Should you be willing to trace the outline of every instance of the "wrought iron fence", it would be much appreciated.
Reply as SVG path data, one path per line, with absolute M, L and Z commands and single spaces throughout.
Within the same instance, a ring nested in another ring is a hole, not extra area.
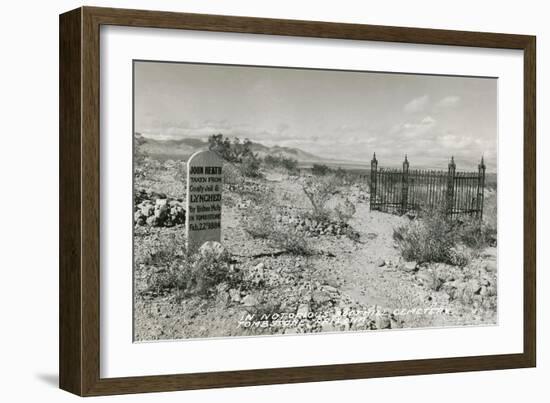
M 474 216 L 482 219 L 483 209 L 486 168 L 482 157 L 477 172 L 457 172 L 453 156 L 449 163 L 447 171 L 409 169 L 409 162 L 406 156 L 401 169 L 389 168 L 379 168 L 375 153 L 371 162 L 370 183 L 370 209 L 393 213 L 403 214 L 410 211 L 418 211 L 424 209 L 444 209 L 446 213 L 452 217 L 465 214 Z

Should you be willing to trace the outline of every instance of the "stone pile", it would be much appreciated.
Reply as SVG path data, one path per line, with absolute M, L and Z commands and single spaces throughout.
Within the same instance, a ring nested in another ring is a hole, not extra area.
M 139 226 L 164 227 L 171 227 L 177 225 L 185 224 L 185 204 L 183 200 L 168 198 L 165 194 L 141 190 L 136 193 L 134 200 L 135 204 L 134 209 L 134 225 Z
M 349 225 L 343 222 L 320 221 L 309 217 L 303 217 L 292 215 L 285 211 L 283 214 L 279 214 L 275 217 L 277 222 L 287 224 L 294 227 L 299 230 L 305 232 L 307 236 L 312 236 L 314 237 L 324 235 L 332 235 L 336 236 L 348 234 L 351 229 Z
M 493 309 L 496 305 L 497 292 L 496 263 L 492 261 L 487 262 L 480 259 L 476 259 L 466 266 L 462 268 L 455 266 L 442 263 L 430 263 L 418 264 L 415 262 L 404 262 L 400 264 L 400 269 L 411 274 L 416 282 L 420 285 L 434 292 L 448 294 L 448 301 L 458 301 L 475 309 Z

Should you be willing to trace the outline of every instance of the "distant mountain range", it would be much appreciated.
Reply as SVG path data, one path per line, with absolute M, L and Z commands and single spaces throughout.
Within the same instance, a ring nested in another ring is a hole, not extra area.
M 209 149 L 207 140 L 192 138 L 161 140 L 153 139 L 136 133 L 135 138 L 140 140 L 140 150 L 146 153 L 149 157 L 160 160 L 164 160 L 171 159 L 176 160 L 180 159 L 185 160 L 191 155 L 197 151 Z M 252 142 L 251 149 L 254 153 L 263 158 L 267 155 L 278 156 L 295 159 L 301 164 L 325 162 L 330 164 L 331 160 L 320 157 L 297 148 L 276 146 L 269 147 L 257 142 Z
M 136 133 L 135 137 L 141 143 L 140 150 L 144 152 L 151 158 L 163 161 L 171 159 L 174 160 L 186 160 L 195 152 L 208 149 L 208 142 L 206 139 L 194 138 L 172 139 L 156 139 Z M 352 170 L 361 170 L 370 169 L 370 154 L 366 155 L 365 161 L 353 161 L 324 158 L 297 148 L 291 147 L 274 146 L 270 147 L 257 142 L 252 142 L 251 148 L 254 153 L 263 159 L 267 155 L 280 156 L 297 160 L 300 167 L 310 167 L 314 164 L 323 164 L 333 168 L 339 167 Z M 447 166 L 433 166 L 415 165 L 414 169 L 428 169 L 445 170 Z M 398 168 L 401 168 L 401 163 L 387 165 Z

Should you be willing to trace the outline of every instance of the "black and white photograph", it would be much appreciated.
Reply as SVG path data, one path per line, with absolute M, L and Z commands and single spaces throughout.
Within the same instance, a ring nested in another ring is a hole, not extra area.
M 497 212 L 497 78 L 262 66 L 229 65 L 147 60 L 133 60 L 133 199 L 127 215 L 133 219 L 133 312 L 134 342 L 189 339 L 380 331 L 449 327 L 498 325 Z

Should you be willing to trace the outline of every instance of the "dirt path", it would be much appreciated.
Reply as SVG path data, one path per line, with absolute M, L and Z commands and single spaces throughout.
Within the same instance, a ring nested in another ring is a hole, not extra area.
M 399 307 L 400 302 L 395 300 L 397 296 L 395 290 L 401 290 L 405 285 L 396 271 L 388 268 L 385 262 L 394 261 L 398 258 L 398 252 L 393 246 L 392 234 L 394 225 L 398 225 L 401 220 L 397 217 L 385 215 L 381 217 L 382 213 L 369 211 L 369 207 L 365 204 L 359 204 L 355 215 L 351 223 L 354 229 L 360 233 L 363 244 L 358 245 L 354 253 L 348 255 L 341 270 L 344 281 L 342 292 L 363 304 L 370 306 L 378 306 L 384 309 L 395 308 Z

